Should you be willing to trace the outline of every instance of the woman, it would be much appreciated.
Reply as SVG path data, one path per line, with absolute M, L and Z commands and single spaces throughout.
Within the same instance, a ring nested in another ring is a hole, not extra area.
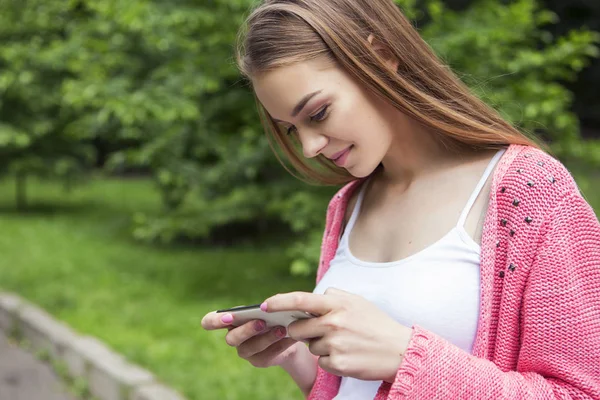
M 328 184 L 347 183 L 330 202 L 315 293 L 288 293 L 272 296 L 261 305 L 265 311 L 303 310 L 319 317 L 293 323 L 286 329 L 266 330 L 263 321 L 254 321 L 233 329 L 231 315 L 206 314 L 202 322 L 204 329 L 230 329 L 225 340 L 256 367 L 281 365 L 310 399 L 519 399 L 600 399 L 600 224 L 567 170 L 475 96 L 438 59 L 391 0 L 267 0 L 249 16 L 238 56 L 240 69 L 251 82 L 268 136 L 303 179 Z

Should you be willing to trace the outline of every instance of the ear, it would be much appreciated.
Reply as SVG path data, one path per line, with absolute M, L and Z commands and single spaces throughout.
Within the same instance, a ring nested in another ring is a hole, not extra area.
M 397 71 L 399 67 L 399 61 L 390 50 L 390 49 L 378 40 L 376 40 L 373 34 L 369 34 L 367 39 L 369 43 L 373 48 L 382 58 L 386 60 L 386 64 L 395 71 Z

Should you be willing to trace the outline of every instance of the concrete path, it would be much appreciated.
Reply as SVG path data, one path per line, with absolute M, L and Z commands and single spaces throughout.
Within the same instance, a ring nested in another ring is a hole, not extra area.
M 50 367 L 25 351 L 9 342 L 2 331 L 0 329 L 0 400 L 77 400 L 72 395 L 68 394 L 63 384 Z

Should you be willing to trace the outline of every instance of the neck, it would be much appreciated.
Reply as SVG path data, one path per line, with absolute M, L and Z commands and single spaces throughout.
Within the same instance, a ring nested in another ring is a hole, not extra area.
M 408 128 L 399 133 L 392 142 L 389 149 L 382 162 L 382 168 L 379 174 L 382 180 L 391 186 L 408 186 L 415 179 L 453 164 L 461 158 L 461 154 L 450 150 L 442 144 L 433 132 L 413 120 L 403 122 L 402 126 Z

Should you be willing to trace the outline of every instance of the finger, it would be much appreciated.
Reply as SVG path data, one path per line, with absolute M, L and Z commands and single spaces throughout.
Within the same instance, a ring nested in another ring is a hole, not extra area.
M 282 353 L 290 347 L 297 343 L 295 340 L 289 338 L 285 338 L 273 343 L 264 350 L 253 355 L 247 358 L 250 363 L 254 365 L 266 365 L 268 361 L 274 357 L 272 356 Z
M 332 287 L 330 287 L 323 293 L 326 295 L 334 295 L 350 297 L 355 297 L 356 295 L 350 292 L 344 291 L 344 290 Z
M 269 298 L 261 305 L 261 309 L 268 312 L 287 311 L 302 311 L 311 313 L 315 315 L 322 315 L 326 314 L 335 308 L 336 302 L 335 297 L 305 292 L 289 292 L 291 293 L 278 294 Z
M 330 353 L 330 349 L 324 339 L 314 339 L 309 341 L 309 345 L 308 346 L 309 350 L 313 355 L 320 356 L 328 356 Z
M 320 356 L 318 360 L 318 363 L 321 368 L 325 371 L 337 376 L 343 376 L 343 375 L 339 369 L 335 367 L 334 362 L 333 362 L 331 357 L 326 355 L 327 356 Z
M 211 330 L 222 329 L 232 325 L 233 319 L 232 314 L 226 313 L 217 313 L 213 311 L 209 313 L 204 316 L 201 323 L 202 327 L 206 330 Z
M 240 326 L 230 330 L 227 334 L 225 340 L 230 346 L 237 347 L 247 340 L 256 335 L 266 330 L 266 325 L 264 321 L 260 320 L 254 320 L 246 323 Z
M 295 321 L 288 325 L 288 335 L 292 338 L 298 341 L 307 341 L 311 339 L 323 337 L 326 332 L 326 330 L 319 316 L 315 318 L 305 319 Z
M 276 327 L 261 335 L 252 337 L 241 344 L 238 348 L 238 355 L 242 358 L 248 359 L 258 353 L 262 352 L 275 343 L 285 338 L 286 333 L 284 327 Z

